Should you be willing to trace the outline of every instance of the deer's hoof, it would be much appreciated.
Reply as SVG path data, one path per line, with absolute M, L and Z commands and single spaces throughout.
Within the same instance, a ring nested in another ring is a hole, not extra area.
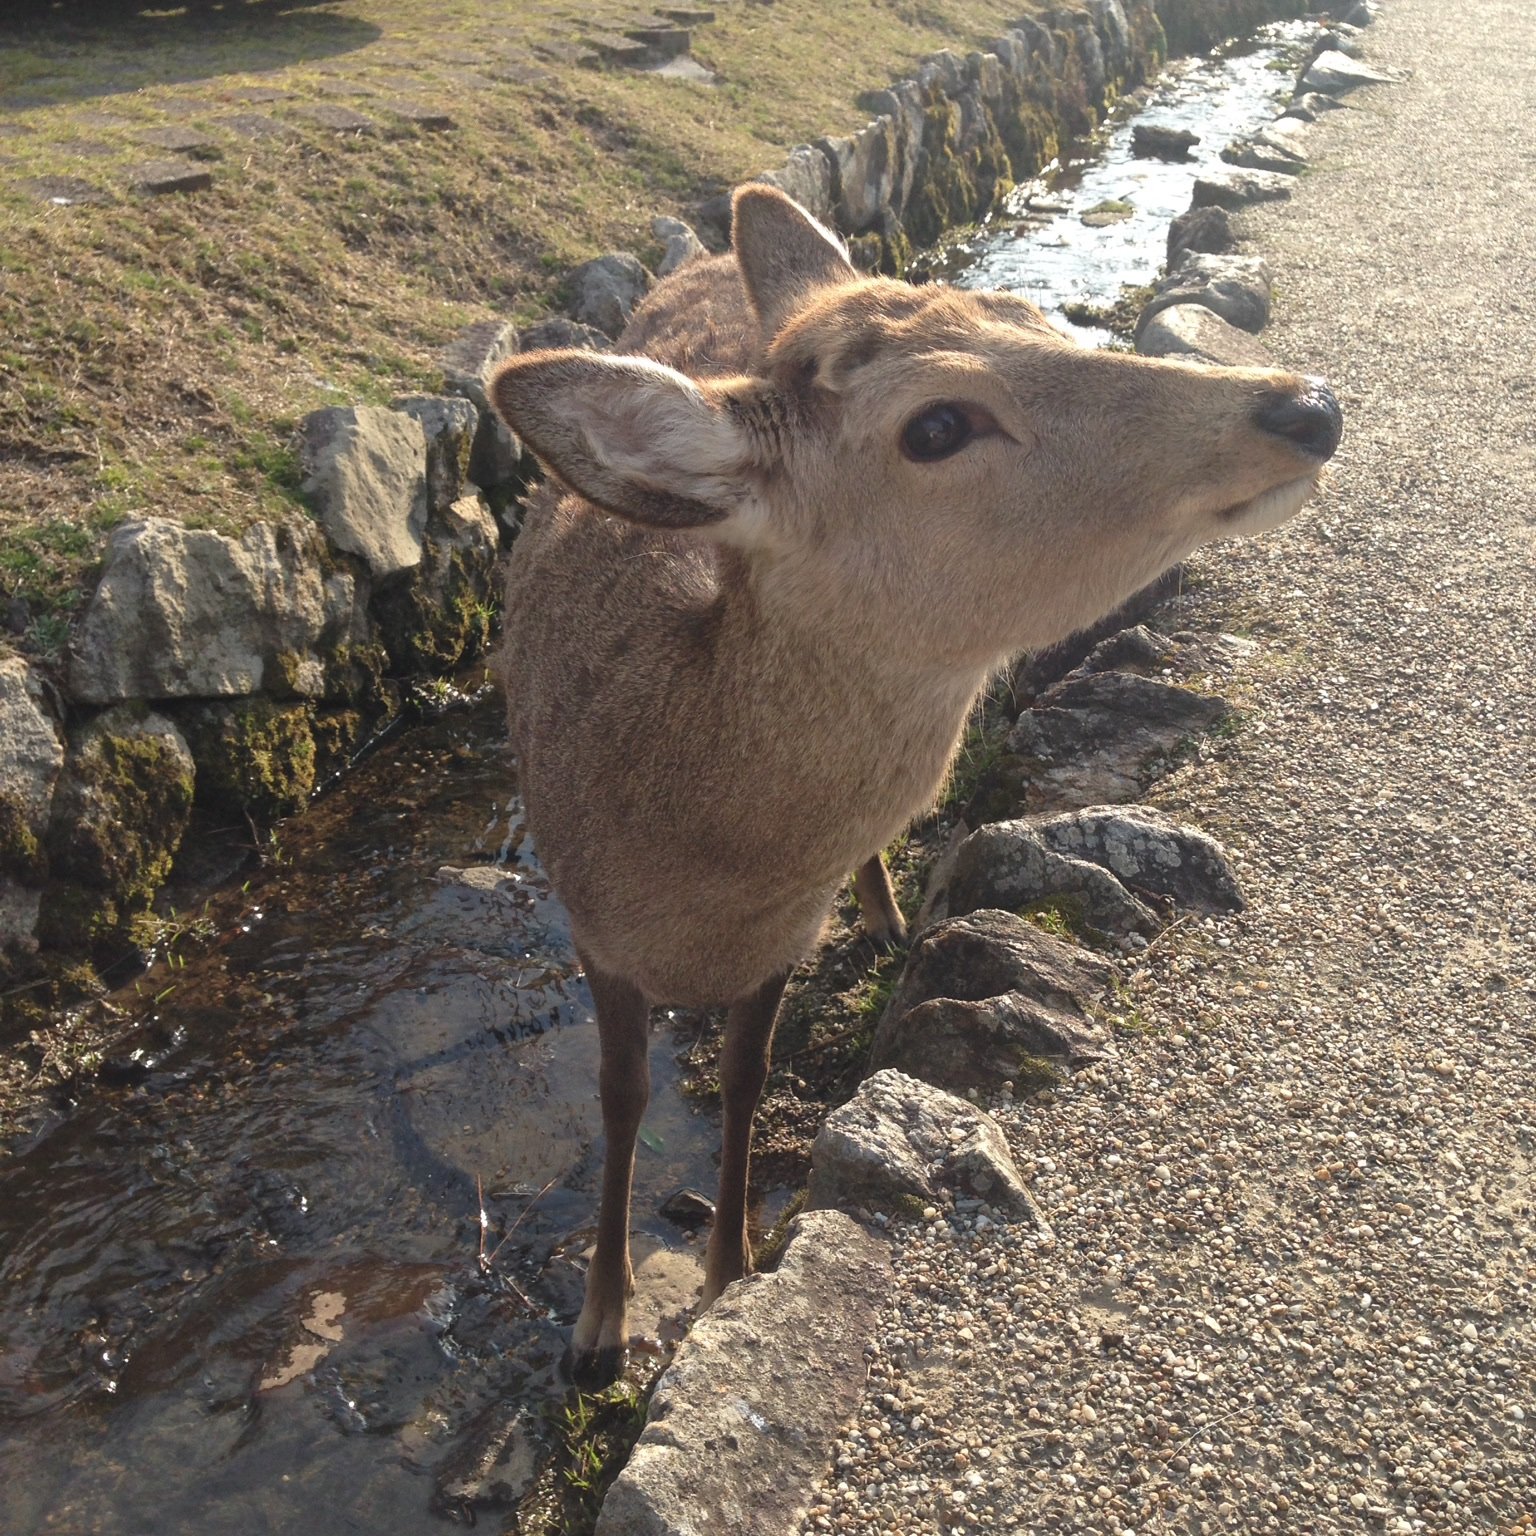
M 628 1360 L 628 1349 L 625 1345 L 600 1346 L 578 1351 L 573 1345 L 568 1345 L 562 1359 L 562 1372 L 574 1385 L 585 1391 L 594 1391 L 610 1385 L 623 1373 Z
M 909 935 L 905 922 L 898 918 L 894 923 L 883 923 L 865 926 L 865 937 L 875 951 L 881 954 L 890 954 L 905 950 L 908 946 Z

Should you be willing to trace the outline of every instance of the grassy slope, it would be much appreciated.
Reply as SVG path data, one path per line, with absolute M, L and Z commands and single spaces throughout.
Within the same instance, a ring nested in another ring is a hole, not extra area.
M 459 0 L 349 0 L 298 9 L 288 0 L 85 22 L 68 0 L 49 14 L 0 22 L 0 625 L 17 593 L 27 601 L 18 643 L 45 656 L 59 647 L 108 527 L 125 517 L 148 512 L 227 531 L 281 509 L 296 493 L 287 439 L 295 419 L 315 406 L 438 386 L 433 355 L 464 324 L 493 315 L 527 318 L 557 302 L 560 273 L 604 248 L 650 246 L 649 221 L 773 164 L 794 141 L 860 124 L 853 99 L 939 47 L 971 48 L 1021 12 L 1018 0 L 722 0 L 716 23 L 696 30 L 694 55 L 721 73 L 719 88 L 544 60 L 541 83 L 492 82 L 478 73 L 544 42 L 576 41 L 597 19 L 626 15 L 625 6 L 531 3 L 495 8 Z M 128 166 L 166 155 L 137 136 L 166 124 L 210 131 L 213 190 L 151 199 L 126 191 Z M 82 178 L 112 194 L 103 205 L 51 206 L 25 184 L 52 174 Z M 301 108 L 316 101 L 349 106 L 380 124 L 372 135 L 337 135 L 304 119 Z M 450 110 L 456 129 L 423 133 L 390 116 L 385 103 L 405 99 Z M 258 113 L 284 125 L 283 138 L 242 138 L 223 119 Z M 244 93 L 271 89 L 282 99 L 252 102 Z

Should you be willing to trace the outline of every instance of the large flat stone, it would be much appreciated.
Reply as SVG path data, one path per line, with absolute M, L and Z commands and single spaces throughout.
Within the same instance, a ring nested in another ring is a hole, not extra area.
M 1395 77 L 1372 68 L 1336 49 L 1330 49 L 1318 55 L 1303 74 L 1298 86 L 1298 93 L 1317 92 L 1327 95 L 1340 95 L 1368 84 L 1399 83 Z
M 1268 351 L 1255 337 L 1229 324 L 1202 304 L 1187 302 L 1159 310 L 1140 330 L 1136 342 L 1136 350 L 1145 356 L 1182 358 L 1225 367 L 1265 367 L 1273 365 Z
M 1225 172 L 1214 171 L 1196 180 L 1192 200 L 1194 207 L 1213 205 L 1233 210 L 1256 202 L 1289 199 L 1295 184 L 1295 177 L 1277 172 L 1234 168 Z
M 213 186 L 213 175 L 207 168 L 190 161 L 174 160 L 157 160 L 141 163 L 130 168 L 127 179 L 134 190 L 148 195 L 160 195 L 201 191 Z
M 780 1267 L 732 1285 L 694 1326 L 655 1388 L 646 1427 L 602 1507 L 594 1536 L 786 1536 L 796 1530 L 827 1467 L 827 1451 L 862 1399 L 867 1369 L 865 1351 L 875 1336 L 877 1317 L 894 1282 L 885 1243 L 839 1211 L 822 1210 L 797 1217 Z

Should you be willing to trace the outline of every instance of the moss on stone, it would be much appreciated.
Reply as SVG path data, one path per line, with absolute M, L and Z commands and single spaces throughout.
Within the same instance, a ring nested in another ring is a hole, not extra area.
M 261 695 L 235 703 L 203 706 L 189 713 L 182 722 L 197 766 L 198 800 L 206 807 L 245 816 L 265 827 L 304 808 L 317 782 L 316 751 L 308 705 L 280 705 Z
M 13 795 L 0 792 L 0 875 L 28 885 L 38 886 L 47 878 L 47 861 L 41 843 L 32 830 L 25 806 Z
M 1023 1097 L 1055 1086 L 1063 1080 L 1064 1074 L 1061 1065 L 1048 1058 L 1026 1052 L 1020 1051 L 1016 1059 L 1012 1077 L 1015 1097 Z
M 1029 903 L 1018 909 L 1018 915 L 1054 937 L 1065 940 L 1087 943 L 1097 937 L 1086 917 L 1086 903 L 1081 896 L 1065 894 L 1051 896 Z
M 389 667 L 389 656 L 384 647 L 376 642 L 359 643 L 343 642 L 336 645 L 325 659 L 325 697 L 328 702 L 339 703 L 371 713 L 385 712 L 388 690 L 385 685 L 385 676 Z
M 315 752 L 315 769 L 318 783 L 322 783 L 332 774 L 346 767 L 364 739 L 368 726 L 367 718 L 359 711 L 350 709 L 318 710 L 311 723 Z
M 300 692 L 303 665 L 305 658 L 299 653 L 291 651 L 280 651 L 272 657 L 264 680 L 269 684 L 271 692 L 279 696 L 291 696 Z
M 44 891 L 37 932 L 41 944 L 63 948 L 99 947 L 122 938 L 127 922 L 147 905 L 167 877 L 190 815 L 195 786 L 191 760 L 181 739 L 163 720 L 133 706 L 120 706 L 97 719 L 76 738 L 59 781 L 45 845 L 52 878 Z
M 392 670 L 408 677 L 441 675 L 473 659 L 488 646 L 495 610 L 492 601 L 494 556 L 477 546 L 428 538 L 422 562 L 407 581 L 377 596 L 374 603 Z

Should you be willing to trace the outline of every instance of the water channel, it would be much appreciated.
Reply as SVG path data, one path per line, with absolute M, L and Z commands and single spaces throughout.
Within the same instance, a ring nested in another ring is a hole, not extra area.
M 595 1028 L 560 910 L 519 840 L 498 707 L 488 699 L 398 739 L 282 832 L 277 857 L 211 906 L 216 941 L 170 957 L 117 1000 L 138 1026 L 120 1058 L 0 1168 L 0 1533 L 120 1536 L 197 1530 L 203 1536 L 420 1532 L 485 1445 L 509 1448 L 495 1479 L 517 1488 L 540 1455 L 564 1395 L 556 1364 L 579 1297 L 599 1161 Z M 1103 304 L 1157 272 L 1169 220 L 1188 205 L 1191 183 L 1224 143 L 1270 118 L 1290 77 L 1271 68 L 1301 37 L 1289 26 L 1204 60 L 1177 61 L 1156 85 L 1143 116 L 1202 134 L 1195 156 L 1179 165 L 1134 158 L 1125 116 L 1030 188 L 952 259 L 955 282 L 1016 288 L 1056 314 L 1071 301 Z M 681 1184 L 711 1188 L 716 1123 L 679 1093 L 675 1044 L 663 1028 L 653 1051 L 654 1097 L 641 1142 L 635 1209 L 645 1326 L 665 1324 L 696 1285 L 696 1242 L 660 1215 L 661 1201 Z M 1133 218 L 1091 230 L 1076 215 L 1108 198 L 1132 204 Z M 511 1530 L 511 1510 L 482 1509 L 481 1525 Z

